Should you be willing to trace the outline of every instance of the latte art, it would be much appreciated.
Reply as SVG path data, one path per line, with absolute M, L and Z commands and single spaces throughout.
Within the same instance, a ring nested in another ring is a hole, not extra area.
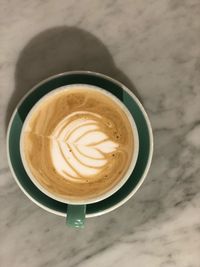
M 97 114 L 90 112 L 83 112 L 79 111 L 64 118 L 58 125 L 52 133 L 51 146 L 51 155 L 53 164 L 57 172 L 66 179 L 76 182 L 82 182 L 89 181 L 88 179 L 92 180 L 92 176 L 97 174 L 102 171 L 105 166 L 110 161 L 105 156 L 106 154 L 114 152 L 119 145 L 111 140 L 107 134 L 102 131 L 102 117 Z
M 24 125 L 24 129 L 21 138 L 21 146 L 22 158 L 27 164 L 26 169 L 31 179 L 44 193 L 49 194 L 60 201 L 71 203 L 89 203 L 109 192 L 118 185 L 126 173 L 132 160 L 134 149 L 134 138 L 132 128 L 126 113 L 120 106 L 115 98 L 95 87 L 87 85 L 72 85 L 61 89 L 47 95 L 35 106 L 28 116 Z

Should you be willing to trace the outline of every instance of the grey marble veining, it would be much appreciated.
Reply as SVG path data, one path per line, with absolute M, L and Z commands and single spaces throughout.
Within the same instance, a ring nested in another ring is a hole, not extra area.
M 87 0 L 83 1 L 63 0 L 31 1 L 13 0 L 11 1 L 1 1 L 0 16 L 0 120 L 1 124 L 0 139 L 1 154 L 0 169 L 0 267 L 45 267 L 74 267 L 106 266 L 181 267 L 200 267 L 200 261 L 200 89 L 200 0 L 149 0 L 99 1 Z M 20 190 L 11 176 L 6 158 L 5 137 L 5 129 L 12 110 L 16 103 L 29 88 L 40 80 L 56 73 L 72 69 L 88 69 L 103 72 L 122 81 L 137 94 L 148 111 L 154 131 L 155 147 L 153 162 L 146 181 L 134 197 L 125 205 L 109 214 L 88 220 L 84 232 L 66 228 L 64 219 L 44 211 L 31 202 Z

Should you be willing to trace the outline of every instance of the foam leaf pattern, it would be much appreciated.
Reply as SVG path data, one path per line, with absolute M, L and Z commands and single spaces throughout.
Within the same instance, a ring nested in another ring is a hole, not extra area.
M 54 130 L 52 135 L 51 142 L 51 153 L 52 161 L 57 172 L 67 179 L 70 180 L 78 179 L 79 180 L 83 177 L 90 177 L 97 174 L 103 170 L 108 163 L 108 159 L 106 158 L 106 154 L 111 153 L 115 151 L 119 145 L 115 142 L 113 142 L 103 130 L 101 119 L 100 115 L 94 113 L 88 112 L 83 112 L 79 111 L 64 118 L 57 126 Z

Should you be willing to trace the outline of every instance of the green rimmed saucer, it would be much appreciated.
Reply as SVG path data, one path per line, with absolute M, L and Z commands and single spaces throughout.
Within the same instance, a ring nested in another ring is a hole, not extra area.
M 137 127 L 139 138 L 139 152 L 136 165 L 130 177 L 124 185 L 115 193 L 111 196 L 99 202 L 87 205 L 86 213 L 86 217 L 91 217 L 101 215 L 115 209 L 125 203 L 138 189 L 144 180 L 149 169 L 153 152 L 153 139 L 151 127 L 149 120 L 145 111 L 138 99 L 124 86 L 120 83 L 104 75 L 97 73 L 82 71 L 64 73 L 48 78 L 37 85 L 30 91 L 24 97 L 18 105 L 11 118 L 8 129 L 7 138 L 7 147 L 9 164 L 13 175 L 20 188 L 31 200 L 44 209 L 61 216 L 66 216 L 67 210 L 67 204 L 55 200 L 42 193 L 32 182 L 29 178 L 23 166 L 20 154 L 19 141 L 22 128 L 25 119 L 31 109 L 40 98 L 51 91 L 62 86 L 73 84 L 88 84 L 100 87 L 110 92 L 123 102 L 129 110 L 133 117 Z

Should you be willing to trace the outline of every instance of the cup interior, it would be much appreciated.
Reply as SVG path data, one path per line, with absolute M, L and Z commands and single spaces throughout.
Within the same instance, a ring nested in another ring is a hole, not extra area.
M 80 201 L 71 201 L 69 198 L 68 200 L 57 196 L 53 194 L 48 191 L 43 187 L 41 185 L 33 175 L 30 170 L 27 162 L 25 158 L 23 144 L 23 135 L 27 124 L 31 118 L 39 104 L 42 105 L 49 96 L 52 96 L 63 92 L 63 90 L 73 89 L 73 86 L 80 86 L 80 84 L 73 84 L 75 85 L 69 85 L 57 88 L 48 93 L 42 97 L 40 99 L 32 108 L 27 115 L 23 124 L 20 137 L 20 154 L 22 161 L 24 167 L 26 172 L 31 180 L 38 189 L 51 198 L 58 201 L 68 204 L 90 204 L 101 201 L 109 197 L 121 188 L 130 176 L 135 166 L 137 160 L 139 148 L 139 141 L 137 128 L 133 117 L 126 106 L 115 96 L 106 90 L 96 86 L 87 85 L 87 84 L 84 85 L 86 88 L 91 87 L 92 89 L 100 91 L 100 92 L 113 100 L 119 107 L 119 108 L 123 110 L 126 116 L 129 121 L 131 127 L 134 140 L 134 147 L 130 164 L 126 172 L 123 177 L 119 182 L 119 183 L 114 186 L 108 191 L 100 196 L 87 200 L 87 199 Z
M 51 77 L 37 85 L 22 99 L 12 115 L 8 129 L 7 140 L 7 147 L 9 164 L 13 175 L 20 188 L 31 200 L 44 209 L 56 214 L 66 217 L 67 205 L 48 196 L 39 190 L 31 180 L 28 175 L 23 165 L 20 153 L 20 136 L 24 122 L 29 112 L 36 103 L 44 96 L 48 93 L 57 88 L 71 84 L 88 84 L 100 87 L 114 95 L 125 105 L 134 119 L 135 124 L 137 128 L 140 147 L 139 148 L 137 160 L 135 167 L 132 171 L 129 178 L 121 188 L 113 194 L 105 199 L 87 205 L 86 213 L 86 217 L 91 217 L 103 214 L 115 209 L 123 204 L 135 193 L 142 183 L 146 176 L 151 162 L 153 151 L 153 139 L 151 127 L 149 120 L 145 111 L 138 99 L 124 86 L 118 82 L 102 74 L 87 72 L 69 72 Z

